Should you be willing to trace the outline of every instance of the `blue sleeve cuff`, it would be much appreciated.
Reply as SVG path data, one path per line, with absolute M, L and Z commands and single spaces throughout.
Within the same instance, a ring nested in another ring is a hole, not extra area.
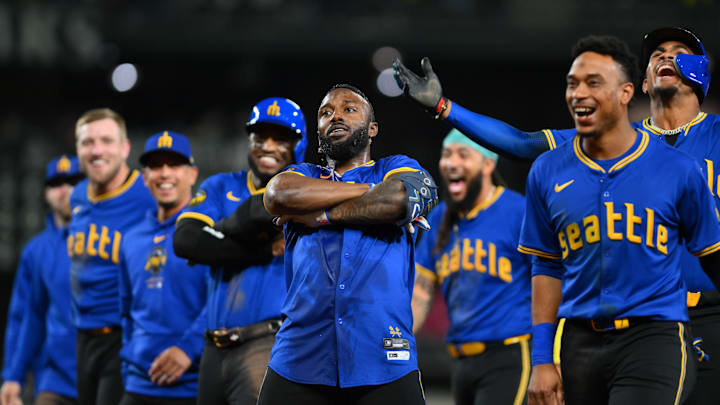
M 531 361 L 533 366 L 544 364 L 553 364 L 553 348 L 556 326 L 554 323 L 541 323 L 532 326 L 532 348 Z
M 532 264 L 531 276 L 542 275 L 547 276 L 559 279 L 562 279 L 563 271 L 563 266 L 561 261 L 557 260 L 540 258 L 533 255 Z

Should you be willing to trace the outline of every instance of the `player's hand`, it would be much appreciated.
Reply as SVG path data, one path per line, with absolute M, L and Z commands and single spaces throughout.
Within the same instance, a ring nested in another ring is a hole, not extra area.
M 298 215 L 285 215 L 273 218 L 273 223 L 278 226 L 281 226 L 290 221 L 302 224 L 306 226 L 311 228 L 315 228 L 326 225 L 330 224 L 326 211 L 322 210 L 310 213 Z
M 182 375 L 192 364 L 191 360 L 183 350 L 176 346 L 171 346 L 158 355 L 153 362 L 148 373 L 152 382 L 160 386 L 172 384 L 179 379 Z
M 438 78 L 432 68 L 429 57 L 424 57 L 421 61 L 421 67 L 424 73 L 423 78 L 417 75 L 396 58 L 393 63 L 394 76 L 400 88 L 404 91 L 405 95 L 409 97 L 433 115 L 437 114 L 436 110 L 442 98 L 442 87 Z
M 5 381 L 0 389 L 0 405 L 22 405 L 23 403 L 20 396 L 22 390 L 21 386 L 18 382 L 12 381 Z
M 554 364 L 542 364 L 533 367 L 528 389 L 528 405 L 563 405 L 564 402 L 561 378 Z

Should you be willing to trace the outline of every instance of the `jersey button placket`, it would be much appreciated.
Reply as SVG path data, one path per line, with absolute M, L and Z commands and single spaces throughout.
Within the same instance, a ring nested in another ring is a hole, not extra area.
M 602 286 L 600 301 L 602 302 L 605 300 L 603 296 L 608 295 L 609 291 L 605 286 L 605 282 L 604 278 L 606 268 L 611 257 L 611 241 L 605 239 L 602 236 L 600 240 L 601 244 L 601 265 L 599 271 L 599 277 L 601 288 Z M 607 216 L 605 202 L 610 201 L 611 194 L 609 191 L 609 181 L 607 172 L 601 173 L 599 181 L 600 185 L 599 189 L 600 193 L 600 212 L 602 213 L 599 218 L 604 218 L 604 222 L 607 223 Z

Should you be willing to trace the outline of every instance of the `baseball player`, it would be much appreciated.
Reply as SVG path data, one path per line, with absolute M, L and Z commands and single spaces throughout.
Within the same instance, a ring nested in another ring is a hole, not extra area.
M 720 180 L 717 169 L 720 164 L 720 116 L 703 113 L 699 108 L 708 92 L 710 79 L 709 62 L 703 44 L 697 35 L 686 28 L 669 27 L 658 29 L 646 35 L 642 42 L 640 67 L 646 73 L 641 89 L 651 97 L 651 116 L 631 125 L 649 133 L 655 138 L 693 156 L 703 169 L 716 206 L 720 208 Z M 471 112 L 443 97 L 440 84 L 427 59 L 422 61 L 426 76 L 422 78 L 415 75 L 400 63 L 396 63 L 396 78 L 405 85 L 406 92 L 410 97 L 426 106 L 430 106 L 432 100 L 445 100 L 434 104 L 440 106 L 441 117 L 483 145 L 504 155 L 530 159 L 549 149 L 553 149 L 575 136 L 575 129 L 523 132 L 497 120 Z M 687 299 L 696 353 L 699 360 L 697 384 L 687 403 L 695 405 L 713 404 L 720 395 L 720 369 L 710 362 L 712 353 L 720 353 L 720 295 L 700 267 L 698 260 L 688 252 L 683 252 L 681 262 L 684 281 L 689 291 Z
M 83 114 L 76 123 L 76 144 L 80 165 L 88 177 L 76 186 L 70 200 L 72 213 L 66 247 L 71 261 L 71 282 L 74 322 L 77 329 L 77 380 L 78 400 L 79 404 L 118 404 L 122 396 L 123 386 L 119 353 L 122 343 L 120 320 L 118 282 L 119 278 L 120 248 L 125 232 L 144 219 L 147 211 L 155 207 L 155 202 L 140 178 L 140 172 L 131 169 L 125 164 L 130 148 L 124 119 L 114 111 L 106 108 L 91 110 Z
M 204 181 L 187 209 L 179 217 L 174 238 L 175 253 L 193 262 L 212 265 L 207 308 L 208 329 L 199 372 L 198 404 L 255 404 L 277 330 L 280 326 L 280 308 L 285 296 L 282 261 L 282 235 L 263 206 L 262 197 L 268 180 L 289 164 L 303 161 L 307 142 L 304 116 L 299 106 L 289 99 L 273 97 L 261 101 L 254 107 L 247 128 L 249 136 L 248 170 L 214 175 Z
M 526 200 L 520 195 L 503 187 L 495 174 L 497 155 L 475 143 L 454 128 L 444 139 L 439 165 L 448 199 L 433 210 L 428 218 L 431 230 L 424 234 L 417 247 L 415 285 L 413 292 L 413 330 L 418 330 L 423 324 L 431 306 L 436 283 L 440 285 L 447 302 L 450 329 L 447 337 L 449 354 L 453 357 L 452 386 L 454 401 L 457 405 L 485 403 L 518 405 L 525 403 L 530 367 L 529 339 L 531 330 L 530 307 L 530 258 L 516 251 Z
M 518 250 L 535 256 L 532 272 L 533 351 L 529 398 L 531 404 L 579 404 L 621 404 L 629 403 L 676 404 L 685 401 L 695 378 L 695 368 L 688 339 L 686 293 L 679 266 L 683 250 L 688 250 L 700 258 L 704 269 L 720 284 L 720 272 L 716 271 L 720 253 L 720 232 L 711 196 L 697 162 L 663 143 L 654 141 L 648 132 L 631 128 L 626 108 L 633 96 L 637 61 L 623 42 L 613 37 L 588 37 L 580 40 L 573 50 L 574 59 L 567 76 L 566 101 L 578 133 L 572 140 L 539 157 L 530 170 L 526 191 L 527 207 Z M 554 365 L 552 351 L 557 316 L 567 318 L 561 340 L 562 381 Z
M 265 205 L 271 214 L 280 216 L 277 223 L 285 225 L 285 278 L 288 294 L 282 308 L 283 323 L 277 337 L 258 402 L 262 405 L 283 404 L 291 397 L 296 404 L 423 404 L 424 400 L 417 363 L 415 340 L 412 331 L 411 299 L 414 276 L 414 239 L 412 222 L 429 211 L 437 203 L 437 192 L 433 181 L 414 159 L 397 155 L 371 161 L 370 146 L 379 131 L 371 103 L 359 89 L 347 84 L 339 84 L 326 93 L 318 112 L 318 137 L 321 151 L 328 165 L 295 164 L 269 182 L 265 196 Z
M 69 273 L 70 265 L 65 242 L 70 214 L 70 195 L 74 185 L 83 178 L 76 157 L 63 155 L 50 161 L 46 169 L 44 197 L 51 210 L 46 219 L 46 228 L 29 242 L 23 250 L 20 271 L 28 273 L 31 277 L 27 299 L 20 309 L 23 313 L 22 320 L 9 344 L 14 349 L 6 354 L 6 367 L 3 373 L 4 382 L 0 391 L 0 405 L 11 405 L 20 403 L 20 393 L 27 371 L 35 364 L 35 404 L 76 404 L 75 348 L 76 332 L 71 320 Z
M 125 390 L 121 405 L 164 404 L 194 405 L 196 401 L 199 362 L 203 346 L 203 331 L 206 324 L 205 311 L 208 270 L 206 266 L 191 266 L 173 253 L 173 233 L 176 221 L 181 211 L 192 199 L 192 187 L 198 175 L 188 139 L 181 134 L 165 131 L 152 136 L 146 141 L 144 153 L 140 157 L 144 182 L 157 202 L 156 208 L 148 212 L 144 220 L 127 232 L 120 251 L 120 298 L 122 322 L 123 346 L 120 356 L 123 361 Z

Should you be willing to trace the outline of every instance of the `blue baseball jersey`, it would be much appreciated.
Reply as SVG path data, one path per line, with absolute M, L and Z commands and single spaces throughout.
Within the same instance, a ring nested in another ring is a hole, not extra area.
M 173 249 L 173 234 L 178 214 L 162 222 L 158 222 L 156 209 L 147 212 L 145 220 L 127 232 L 121 246 L 120 257 L 120 309 L 122 318 L 123 346 L 120 356 L 124 363 L 125 390 L 137 394 L 162 397 L 193 397 L 197 396 L 198 368 L 204 343 L 203 334 L 206 325 L 205 308 L 207 291 L 208 267 L 200 265 L 190 266 L 185 259 L 176 256 Z M 148 372 L 153 361 L 158 355 L 171 346 L 178 346 L 194 363 L 173 385 L 159 386 L 151 382 Z
M 544 274 L 563 279 L 563 297 L 557 317 L 576 318 L 609 318 L 642 317 L 671 321 L 687 321 L 686 292 L 679 267 L 682 252 L 686 249 L 699 257 L 720 250 L 720 226 L 714 212 L 712 198 L 696 161 L 689 156 L 651 138 L 647 132 L 638 130 L 635 143 L 626 153 L 615 159 L 598 161 L 588 157 L 582 149 L 580 136 L 540 156 L 533 164 L 527 182 L 527 207 L 518 250 L 547 259 L 561 260 L 562 268 L 560 272 L 541 266 L 533 266 L 533 274 Z
M 456 231 L 451 232 L 448 243 L 438 253 L 434 252 L 438 233 L 447 207 L 443 202 L 431 212 L 428 219 L 431 229 L 423 235 L 417 247 L 416 270 L 439 283 L 446 300 L 450 325 L 447 337 L 447 342 L 458 343 L 485 341 L 495 341 L 530 333 L 531 329 L 530 297 L 531 293 L 530 279 L 531 265 L 529 257 L 518 252 L 517 248 L 525 205 L 524 197 L 513 191 L 497 186 L 492 196 L 459 218 Z
M 155 202 L 145 185 L 139 172 L 134 170 L 120 188 L 95 197 L 87 179 L 77 184 L 73 191 L 70 202 L 72 214 L 67 241 L 67 250 L 71 260 L 71 277 L 72 299 L 75 325 L 80 329 L 92 329 L 120 325 L 118 298 L 119 260 L 120 246 L 125 232 L 144 219 L 147 211 L 155 207 Z
M 299 383 L 346 387 L 383 384 L 397 379 L 417 369 L 416 345 L 412 332 L 411 298 L 414 281 L 414 235 L 396 225 L 341 227 L 329 226 L 313 229 L 291 222 L 285 226 L 285 275 L 288 294 L 282 308 L 283 324 L 276 336 L 269 367 L 285 378 Z M 395 173 L 423 170 L 416 161 L 405 156 L 396 155 L 363 164 L 340 175 L 331 169 L 310 164 L 291 165 L 287 170 L 295 174 L 330 181 L 379 184 Z M 406 339 L 401 347 L 385 349 L 384 343 L 391 338 Z
M 29 242 L 23 251 L 17 278 L 29 275 L 26 298 L 19 309 L 22 313 L 22 319 L 12 335 L 12 340 L 6 340 L 6 347 L 11 347 L 10 351 L 6 351 L 3 379 L 24 383 L 26 373 L 32 368 L 35 374 L 35 392 L 48 391 L 75 398 L 76 394 L 75 349 L 76 331 L 71 321 L 69 273 L 70 265 L 65 246 L 66 228 L 57 228 L 51 214 L 46 217 L 46 228 Z M 11 307 L 17 302 L 14 295 Z
M 207 314 L 209 329 L 240 327 L 271 319 L 280 319 L 281 306 L 286 294 L 284 286 L 283 263 L 282 257 L 275 257 L 268 264 L 237 268 L 233 265 L 213 266 L 210 271 L 211 275 L 209 290 Z M 189 218 L 200 220 L 212 227 L 216 222 L 233 214 L 243 201 L 253 195 L 264 193 L 265 189 L 255 189 L 253 182 L 252 173 L 248 171 L 230 173 L 223 173 L 212 176 L 203 182 L 189 207 L 180 215 L 178 219 Z
M 685 152 L 696 159 L 702 169 L 716 206 L 720 210 L 720 116 L 701 112 L 696 118 L 690 121 L 684 131 L 679 134 L 674 146 L 678 150 Z M 681 266 L 683 273 L 683 279 L 689 291 L 706 291 L 715 290 L 715 286 L 702 269 L 697 258 L 689 252 L 683 252 L 681 256 Z M 548 139 L 548 143 L 552 149 L 577 135 L 575 129 L 566 129 L 564 130 L 543 130 Z M 661 129 L 650 124 L 650 117 L 632 124 L 633 128 L 644 130 L 661 142 L 666 142 Z

